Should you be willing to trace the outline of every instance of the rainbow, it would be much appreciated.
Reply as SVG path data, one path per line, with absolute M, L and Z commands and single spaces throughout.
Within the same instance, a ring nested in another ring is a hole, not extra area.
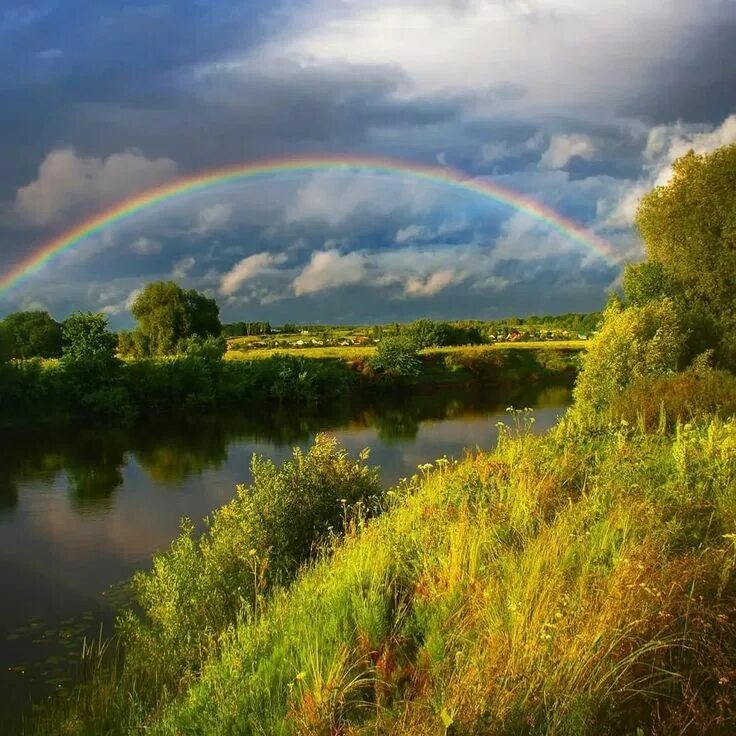
M 186 195 L 199 192 L 219 185 L 286 174 L 344 170 L 368 171 L 376 174 L 405 176 L 465 191 L 510 207 L 537 221 L 597 254 L 610 263 L 614 262 L 614 254 L 610 246 L 589 230 L 531 198 L 487 180 L 469 177 L 456 169 L 380 157 L 321 154 L 317 156 L 277 158 L 217 169 L 190 175 L 134 195 L 95 215 L 38 247 L 35 251 L 0 276 L 0 297 L 28 276 L 40 270 L 57 256 L 78 246 L 88 238 L 111 226 L 131 218 L 148 209 Z

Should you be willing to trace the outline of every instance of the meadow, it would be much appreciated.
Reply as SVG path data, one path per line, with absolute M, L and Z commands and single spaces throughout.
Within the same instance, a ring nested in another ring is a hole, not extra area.
M 228 349 L 224 356 L 225 360 L 245 360 L 269 358 L 277 354 L 281 354 L 319 359 L 341 359 L 347 362 L 368 361 L 376 352 L 376 345 L 336 347 L 315 346 L 266 348 L 247 347 L 254 342 L 243 343 L 242 338 L 228 340 Z M 482 356 L 488 351 L 528 350 L 575 351 L 585 350 L 588 341 L 580 340 L 557 340 L 555 341 L 533 341 L 509 343 L 501 343 L 467 346 L 454 346 L 427 348 L 420 351 L 420 355 L 431 356 L 459 355 Z

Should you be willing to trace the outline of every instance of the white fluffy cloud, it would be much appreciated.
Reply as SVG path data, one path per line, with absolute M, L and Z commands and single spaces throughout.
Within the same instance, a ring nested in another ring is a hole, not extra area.
M 293 202 L 286 210 L 285 219 L 289 224 L 312 220 L 322 221 L 332 227 L 338 227 L 358 217 L 380 217 L 399 211 L 414 214 L 424 213 L 440 200 L 443 193 L 423 183 L 408 177 L 399 178 L 365 173 L 361 176 L 349 175 L 339 171 L 313 175 L 298 191 Z
M 607 216 L 605 222 L 607 226 L 617 228 L 627 228 L 633 224 L 640 199 L 655 186 L 666 184 L 671 179 L 673 162 L 691 150 L 699 154 L 709 153 L 720 147 L 736 142 L 736 113 L 725 119 L 720 126 L 686 125 L 680 123 L 652 128 L 649 133 L 643 154 L 644 160 L 644 168 L 642 176 L 639 180 L 622 182 L 616 195 L 612 201 L 599 202 L 599 214 Z
M 426 227 L 421 225 L 412 224 L 396 232 L 395 239 L 396 244 L 402 244 L 414 241 L 422 238 L 426 236 L 428 231 Z
M 140 255 L 144 256 L 157 254 L 161 252 L 162 246 L 160 242 L 144 236 L 141 236 L 134 241 L 131 247 L 132 247 L 133 251 Z
M 593 105 L 608 109 L 638 94 L 648 74 L 677 54 L 672 40 L 689 16 L 678 13 L 671 0 L 600 0 L 594 3 L 584 0 L 377 0 L 369 3 L 312 0 L 305 9 L 295 11 L 282 33 L 256 52 L 258 59 L 288 57 L 307 64 L 339 59 L 356 64 L 391 64 L 402 70 L 406 80 L 400 94 L 407 95 L 472 89 L 484 95 L 495 106 L 566 110 Z
M 564 169 L 572 159 L 576 157 L 589 160 L 595 157 L 597 150 L 594 142 L 590 137 L 582 134 L 554 135 L 540 161 L 540 167 L 552 169 Z
M 178 169 L 176 163 L 168 158 L 149 159 L 139 152 L 133 151 L 114 154 L 105 159 L 79 156 L 72 147 L 51 151 L 40 165 L 37 178 L 27 185 L 18 189 L 13 210 L 23 222 L 37 226 L 44 226 L 52 223 L 70 211 L 80 206 L 97 207 L 112 203 L 131 194 L 163 183 L 176 177 Z
M 366 277 L 365 254 L 354 252 L 343 255 L 336 249 L 313 252 L 310 262 L 294 280 L 292 285 L 296 297 L 317 292 L 327 289 L 361 283 Z
M 172 279 L 183 279 L 187 277 L 196 263 L 196 259 L 190 255 L 181 259 L 175 263 L 170 274 Z
M 458 282 L 459 278 L 457 274 L 452 270 L 441 270 L 431 274 L 425 279 L 414 277 L 409 278 L 405 286 L 405 293 L 410 296 L 424 297 L 435 295 L 449 286 Z
M 267 270 L 271 269 L 275 266 L 283 263 L 287 260 L 285 255 L 266 252 L 262 252 L 247 257 L 238 262 L 229 272 L 222 277 L 220 284 L 220 292 L 224 295 L 232 295 L 239 289 L 241 285 Z

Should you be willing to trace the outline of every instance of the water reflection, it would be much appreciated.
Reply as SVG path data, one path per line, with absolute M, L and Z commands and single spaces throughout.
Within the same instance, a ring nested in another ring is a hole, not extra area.
M 150 424 L 128 428 L 45 429 L 0 436 L 0 513 L 8 513 L 18 505 L 18 486 L 32 484 L 51 485 L 62 471 L 66 477 L 73 507 L 82 513 L 109 509 L 114 495 L 124 484 L 123 469 L 133 460 L 143 469 L 153 484 L 166 487 L 179 487 L 189 478 L 220 467 L 227 462 L 229 446 L 240 439 L 279 447 L 306 443 L 317 431 L 347 426 L 353 429 L 374 428 L 378 440 L 388 444 L 416 439 L 423 422 L 455 419 L 467 415 L 501 410 L 498 397 L 475 393 L 460 394 L 447 392 L 399 400 L 391 398 L 366 406 L 339 406 L 313 413 L 281 410 L 258 416 L 205 417 L 195 424 L 181 422 Z M 550 387 L 536 393 L 520 393 L 507 397 L 503 403 L 519 406 L 532 405 L 539 409 L 566 404 L 568 388 Z

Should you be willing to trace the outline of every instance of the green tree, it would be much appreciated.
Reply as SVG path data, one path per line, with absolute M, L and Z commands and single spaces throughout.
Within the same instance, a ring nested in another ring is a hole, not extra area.
M 668 184 L 657 187 L 642 200 L 637 216 L 637 224 L 644 241 L 648 262 L 659 265 L 662 276 L 676 284 L 688 309 L 700 315 L 705 322 L 717 325 L 716 357 L 731 368 L 736 367 L 736 300 L 733 293 L 736 282 L 736 145 L 731 145 L 705 155 L 689 153 L 674 164 L 672 178 Z
M 62 324 L 63 344 L 63 357 L 65 361 L 77 363 L 114 363 L 117 344 L 116 336 L 109 331 L 107 317 L 103 314 L 75 312 Z
M 575 414 L 588 421 L 603 411 L 634 381 L 643 377 L 667 375 L 675 372 L 683 366 L 687 336 L 680 313 L 672 299 L 650 302 L 644 306 L 624 308 L 617 301 L 611 301 L 604 314 L 604 322 L 600 332 L 583 358 L 583 370 L 578 379 L 575 391 Z
M 12 337 L 12 357 L 22 359 L 38 357 L 43 358 L 60 357 L 62 344 L 61 327 L 46 311 L 28 311 L 12 313 L 2 323 Z
M 422 349 L 445 344 L 446 330 L 447 325 L 428 319 L 419 319 L 409 325 L 405 328 L 405 334 L 415 345 L 417 349 Z
M 131 310 L 138 323 L 137 333 L 141 336 L 137 342 L 138 348 L 145 349 L 148 355 L 172 355 L 180 352 L 185 341 L 192 337 L 206 338 L 219 336 L 223 330 L 219 318 L 219 308 L 215 301 L 194 290 L 183 290 L 173 282 L 154 282 L 146 286 L 136 299 Z

